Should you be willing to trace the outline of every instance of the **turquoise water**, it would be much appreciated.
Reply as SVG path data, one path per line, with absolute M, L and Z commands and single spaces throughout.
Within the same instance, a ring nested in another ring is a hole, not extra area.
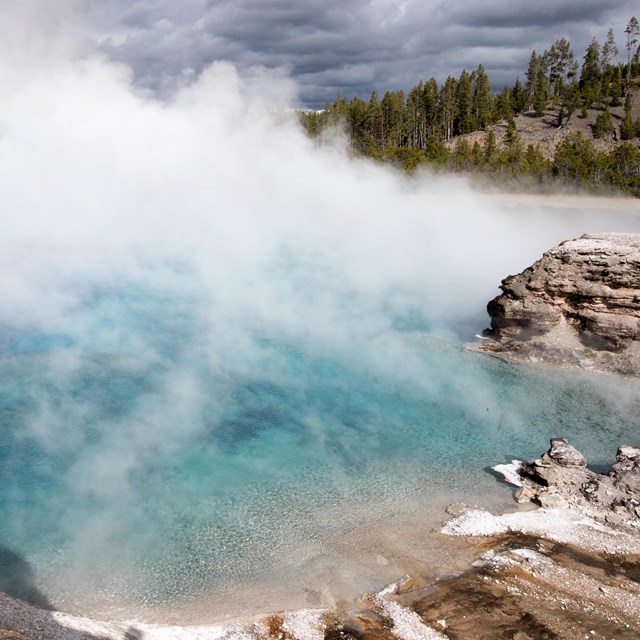
M 317 559 L 345 536 L 361 530 L 360 552 L 366 552 L 366 530 L 386 523 L 394 512 L 401 520 L 420 513 L 426 523 L 443 519 L 442 500 L 493 501 L 498 494 L 509 496 L 485 468 L 513 457 L 536 458 L 554 435 L 568 437 L 595 465 L 611 463 L 617 443 L 638 444 L 636 422 L 640 399 L 635 383 L 600 375 L 512 364 L 463 350 L 481 317 L 458 318 L 458 333 L 439 329 L 413 308 L 401 315 L 392 304 L 382 303 L 387 320 L 384 331 L 371 331 L 345 348 L 258 322 L 244 327 L 230 345 L 209 318 L 210 308 L 195 292 L 122 283 L 118 286 L 83 293 L 68 320 L 73 331 L 52 333 L 14 328 L 3 331 L 0 361 L 0 510 L 0 544 L 26 558 L 42 591 L 53 602 L 82 612 L 84 600 L 99 599 L 105 609 L 110 601 L 133 611 L 140 604 L 158 608 L 268 579 L 317 572 Z
M 0 590 L 18 586 L 67 611 L 123 618 L 210 620 L 240 611 L 280 609 L 295 602 L 314 606 L 381 585 L 405 572 L 455 569 L 446 549 L 430 531 L 445 517 L 444 506 L 463 500 L 500 508 L 512 504 L 510 492 L 484 469 L 497 462 L 540 455 L 552 436 L 565 435 L 597 465 L 611 461 L 619 442 L 635 443 L 639 400 L 636 384 L 602 376 L 510 364 L 463 350 L 488 323 L 485 308 L 503 276 L 520 271 L 556 243 L 589 231 L 640 231 L 637 201 L 513 201 L 477 194 L 460 178 L 419 174 L 409 180 L 374 163 L 354 161 L 337 139 L 316 150 L 291 119 L 260 106 L 261 87 L 273 93 L 269 73 L 243 79 L 229 64 L 215 64 L 194 83 L 161 102 L 132 90 L 130 74 L 71 42 L 31 25 L 24 33 L 12 25 L 10 66 L 0 69 L 10 88 L 0 106 Z M 292 87 L 276 87 L 277 105 Z

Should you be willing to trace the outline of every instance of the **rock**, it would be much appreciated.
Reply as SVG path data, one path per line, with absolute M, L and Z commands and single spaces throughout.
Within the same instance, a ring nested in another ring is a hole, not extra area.
M 567 364 L 640 376 L 640 234 L 624 233 L 583 234 L 579 239 L 564 242 L 544 254 L 542 258 L 519 274 L 505 278 L 500 285 L 503 293 L 488 303 L 487 309 L 491 319 L 491 326 L 484 335 L 493 339 L 477 347 L 480 351 L 496 352 L 522 359 Z
M 537 495 L 537 501 L 540 506 L 546 508 L 565 508 L 569 506 L 569 504 L 566 498 L 556 491 L 550 491 L 540 491 Z
M 616 457 L 616 462 L 608 473 L 601 474 L 588 469 L 586 458 L 564 438 L 551 438 L 549 450 L 540 459 L 518 465 L 514 472 L 519 475 L 520 486 L 515 495 L 516 502 L 533 501 L 544 507 L 551 508 L 578 507 L 596 518 L 611 523 L 640 519 L 640 449 L 628 446 L 619 447 Z
M 625 519 L 618 513 L 613 512 L 605 515 L 605 521 L 609 524 L 617 525 L 619 526 L 625 524 Z
M 560 488 L 562 493 L 576 493 L 581 490 L 583 486 L 591 481 L 594 474 L 586 468 L 586 458 L 563 438 L 553 438 L 549 441 L 551 445 L 548 451 L 544 453 L 541 459 L 523 466 L 525 473 L 532 479 L 543 486 Z
M 565 467 L 577 466 L 578 467 L 586 467 L 587 462 L 584 456 L 574 447 L 562 438 L 552 438 L 550 442 L 552 447 L 543 456 L 543 460 L 546 455 L 554 462 L 559 465 Z
M 521 503 L 529 502 L 535 499 L 537 494 L 535 489 L 528 485 L 521 485 L 515 493 L 515 498 L 516 502 Z
M 616 457 L 616 462 L 612 467 L 608 475 L 613 481 L 614 486 L 620 491 L 626 494 L 633 499 L 640 500 L 640 449 L 627 446 L 619 447 Z

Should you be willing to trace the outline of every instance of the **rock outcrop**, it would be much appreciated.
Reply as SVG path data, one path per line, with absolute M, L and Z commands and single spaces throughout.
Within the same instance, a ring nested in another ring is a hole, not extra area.
M 490 301 L 487 308 L 491 319 L 491 329 L 486 330 L 484 335 L 492 339 L 478 348 L 483 351 L 500 353 L 522 359 L 566 364 L 636 376 L 640 375 L 640 234 L 622 233 L 585 234 L 578 239 L 565 242 L 545 253 L 541 259 L 521 273 L 504 279 L 501 285 L 503 294 Z
M 563 438 L 553 438 L 549 449 L 540 459 L 520 465 L 517 470 L 521 483 L 515 498 L 520 501 L 531 500 L 546 508 L 576 508 L 593 518 L 616 524 L 623 524 L 640 527 L 640 449 L 628 446 L 620 446 L 616 455 L 616 461 L 607 474 L 598 473 L 587 468 L 585 457 Z

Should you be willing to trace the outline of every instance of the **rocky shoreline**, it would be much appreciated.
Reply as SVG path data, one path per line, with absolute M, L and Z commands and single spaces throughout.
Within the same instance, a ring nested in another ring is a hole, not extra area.
M 501 284 L 502 294 L 490 301 L 487 307 L 492 327 L 483 333 L 487 341 L 476 347 L 480 351 L 533 362 L 540 361 L 639 377 L 640 371 L 640 234 L 626 233 L 584 234 L 577 239 L 564 242 L 543 254 L 541 259 L 519 274 L 506 277 Z
M 619 640 L 640 638 L 640 448 L 619 447 L 614 466 L 605 474 L 590 470 L 583 456 L 563 439 L 552 439 L 550 449 L 538 460 L 496 466 L 497 470 L 517 487 L 516 500 L 534 502 L 538 507 L 497 516 L 469 506 L 451 507 L 452 519 L 441 529 L 444 535 L 463 536 L 477 551 L 477 560 L 467 572 L 420 588 L 408 577 L 380 591 L 334 609 L 308 610 L 264 616 L 252 620 L 213 626 L 183 627 L 153 625 L 135 622 L 121 623 L 100 622 L 39 609 L 5 595 L 0 595 L 0 640 L 214 640 L 398 640 L 466 639 L 615 638 Z

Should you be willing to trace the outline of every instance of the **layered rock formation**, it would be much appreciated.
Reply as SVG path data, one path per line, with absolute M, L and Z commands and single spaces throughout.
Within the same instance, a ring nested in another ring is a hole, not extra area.
M 516 471 L 520 487 L 516 495 L 518 501 L 531 500 L 544 507 L 555 508 L 576 508 L 593 518 L 616 524 L 624 524 L 640 527 L 640 449 L 629 446 L 620 446 L 616 454 L 616 461 L 607 474 L 598 473 L 587 468 L 587 462 L 583 455 L 562 438 L 553 438 L 549 449 L 541 458 L 519 466 Z
M 604 233 L 600 234 L 586 234 L 577 239 L 565 242 L 545 253 L 541 259 L 521 273 L 504 279 L 501 285 L 503 293 L 487 304 L 492 326 L 484 334 L 493 340 L 480 346 L 481 350 L 527 359 L 563 363 L 632 375 L 640 375 L 640 234 Z

